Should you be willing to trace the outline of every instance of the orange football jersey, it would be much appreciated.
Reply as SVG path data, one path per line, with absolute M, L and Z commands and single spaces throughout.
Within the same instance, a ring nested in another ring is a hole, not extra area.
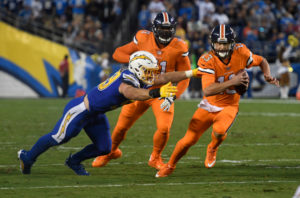
M 142 50 L 147 51 L 151 53 L 156 57 L 158 61 L 159 71 L 161 73 L 176 71 L 184 71 L 190 69 L 190 61 L 188 55 L 188 47 L 186 43 L 182 40 L 178 38 L 173 38 L 171 42 L 166 46 L 164 48 L 160 48 L 157 46 L 153 32 L 145 30 L 139 30 L 136 34 L 132 42 L 129 43 L 116 49 L 112 57 L 117 61 L 121 63 L 128 63 L 130 55 L 134 52 Z M 183 81 L 178 84 L 178 90 L 177 97 L 185 90 L 188 85 L 189 79 Z
M 253 54 L 245 45 L 241 43 L 237 43 L 234 47 L 231 57 L 230 61 L 226 64 L 211 51 L 201 56 L 198 61 L 199 71 L 202 76 L 202 88 L 204 89 L 213 83 L 221 83 L 230 79 L 241 69 L 249 68 L 253 66 L 258 66 L 263 59 L 261 56 Z M 239 103 L 240 95 L 236 93 L 233 87 L 227 89 L 223 92 L 214 96 L 204 97 L 204 99 L 207 99 L 209 103 L 216 106 L 223 107 L 229 105 L 238 105 Z

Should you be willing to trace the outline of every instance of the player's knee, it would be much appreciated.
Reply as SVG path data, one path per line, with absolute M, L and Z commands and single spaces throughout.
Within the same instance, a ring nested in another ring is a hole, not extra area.
M 166 126 L 160 126 L 162 127 L 158 127 L 157 131 L 161 134 L 168 135 L 170 131 L 170 127 Z
M 219 132 L 213 131 L 213 135 L 218 139 L 222 139 L 226 136 L 226 132 Z
M 124 135 L 129 129 L 129 127 L 125 125 L 119 125 L 119 124 L 115 127 L 114 132 L 115 133 L 117 133 L 121 135 L 121 137 L 123 133 Z
M 112 144 L 110 142 L 109 144 L 98 146 L 98 151 L 100 154 L 101 155 L 105 155 L 110 153 L 111 152 L 111 148 Z

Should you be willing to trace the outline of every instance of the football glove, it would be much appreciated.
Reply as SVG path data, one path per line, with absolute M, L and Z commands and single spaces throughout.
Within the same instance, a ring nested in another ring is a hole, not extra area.
M 169 83 L 166 83 L 168 84 L 162 86 L 161 88 L 160 86 L 160 97 L 164 97 L 163 98 L 175 96 L 175 95 L 177 91 L 177 87 L 172 85 L 170 81 Z
M 164 98 L 164 100 L 160 106 L 160 108 L 164 111 L 169 111 L 171 106 L 174 101 L 176 97 L 168 97 Z

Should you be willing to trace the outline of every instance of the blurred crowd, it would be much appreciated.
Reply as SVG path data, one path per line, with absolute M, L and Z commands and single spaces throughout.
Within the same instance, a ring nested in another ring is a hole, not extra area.
M 190 47 L 190 52 L 198 57 L 205 51 L 210 49 L 209 36 L 211 29 L 218 24 L 230 24 L 237 33 L 237 40 L 244 43 L 256 53 L 260 54 L 268 58 L 269 62 L 274 62 L 276 58 L 276 48 L 279 43 L 287 41 L 287 37 L 292 34 L 300 39 L 300 0 L 208 0 L 146 0 L 141 2 L 141 10 L 138 17 L 139 23 L 139 28 L 151 29 L 151 21 L 157 12 L 165 10 L 177 17 L 178 22 L 176 35 L 180 37 L 188 42 Z M 299 61 L 299 53 L 293 57 Z
M 64 44 L 69 46 L 85 48 L 91 48 L 91 51 L 101 51 L 101 45 L 109 33 L 109 24 L 116 20 L 121 15 L 122 11 L 121 1 L 117 0 L 43 0 L 0 0 L 1 8 L 5 9 L 10 14 L 17 16 L 23 20 L 19 26 L 21 28 L 32 32 L 32 26 L 44 28 L 55 31 L 61 34 Z
M 116 33 L 120 29 L 122 20 L 129 22 L 128 27 L 131 31 L 122 31 L 123 34 L 132 34 L 132 29 L 145 29 L 152 30 L 152 21 L 158 12 L 167 11 L 177 19 L 176 35 L 186 41 L 189 45 L 190 57 L 192 63 L 192 67 L 196 67 L 198 58 L 206 51 L 210 50 L 209 36 L 212 28 L 218 24 L 230 24 L 237 33 L 237 42 L 245 43 L 253 52 L 261 55 L 267 58 L 269 62 L 274 63 L 278 58 L 278 54 L 282 46 L 288 46 L 288 37 L 292 35 L 299 40 L 300 38 L 300 0 L 138 0 L 134 1 L 128 0 L 0 0 L 0 8 L 10 15 L 16 16 L 21 19 L 18 26 L 20 28 L 30 32 L 34 29 L 32 25 L 38 26 L 59 32 L 60 42 L 70 47 L 74 47 L 96 56 L 107 52 L 107 47 L 113 48 L 112 41 L 116 41 Z M 199 92 L 196 91 L 201 89 L 201 83 L 199 79 L 192 79 L 190 86 L 190 91 L 194 97 L 200 97 Z M 300 62 L 300 48 L 298 45 L 290 51 L 289 60 L 292 62 Z M 99 78 L 106 79 L 109 74 L 109 70 L 103 66 L 104 73 Z M 135 10 L 131 9 L 127 9 L 130 3 L 136 6 Z M 129 20 L 125 20 L 126 16 L 134 16 Z M 121 42 L 130 42 L 128 40 Z M 108 53 L 106 56 L 111 57 Z
M 253 51 L 267 57 L 270 62 L 274 62 L 276 58 L 276 48 L 279 43 L 287 40 L 288 35 L 293 34 L 300 39 L 300 0 L 194 0 L 139 0 L 136 15 L 138 25 L 137 29 L 146 29 L 151 30 L 151 23 L 153 19 L 158 12 L 166 10 L 172 15 L 176 17 L 178 22 L 176 34 L 189 43 L 191 53 L 197 57 L 210 48 L 209 39 L 209 35 L 212 28 L 216 25 L 222 23 L 229 24 L 234 28 L 237 33 L 237 40 L 245 43 Z M 131 1 L 111 0 L 0 0 L 1 7 L 5 9 L 10 13 L 20 16 L 24 20 L 23 27 L 30 23 L 38 23 L 49 29 L 61 30 L 63 37 L 63 43 L 70 46 L 75 45 L 101 50 L 101 41 L 104 41 L 111 33 L 108 28 L 113 21 L 119 23 L 124 18 L 117 18 L 122 15 L 124 5 Z

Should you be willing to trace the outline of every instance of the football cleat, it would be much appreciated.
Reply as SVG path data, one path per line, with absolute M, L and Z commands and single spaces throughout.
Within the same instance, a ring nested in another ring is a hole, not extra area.
M 210 168 L 214 167 L 214 166 L 216 162 L 216 157 L 218 148 L 214 149 L 208 145 L 207 150 L 207 152 L 205 162 L 205 166 L 206 168 Z
M 107 155 L 99 156 L 97 158 L 96 157 L 92 163 L 92 167 L 102 167 L 106 165 L 111 159 L 116 159 L 121 157 L 122 156 L 122 152 L 119 148 L 117 149 L 115 150 L 117 151 L 112 152 Z
M 171 173 L 175 170 L 176 166 L 172 166 L 168 163 L 166 164 L 164 164 L 162 168 L 157 172 L 155 176 L 156 178 L 165 177 L 169 176 L 171 174 L 173 174 Z
M 77 175 L 89 176 L 90 175 L 89 172 L 86 171 L 84 166 L 81 164 L 76 163 L 72 162 L 72 156 L 70 153 L 70 156 L 66 159 L 65 164 L 67 166 L 73 170 Z
M 23 150 L 19 150 L 18 153 L 18 158 L 20 161 L 20 169 L 23 174 L 30 174 L 31 172 L 31 168 L 34 162 L 35 161 L 30 160 L 27 155 L 27 151 Z
M 149 166 L 154 168 L 158 170 L 160 170 L 163 166 L 164 164 L 162 159 L 160 155 L 154 155 L 152 153 L 149 159 L 148 164 Z

